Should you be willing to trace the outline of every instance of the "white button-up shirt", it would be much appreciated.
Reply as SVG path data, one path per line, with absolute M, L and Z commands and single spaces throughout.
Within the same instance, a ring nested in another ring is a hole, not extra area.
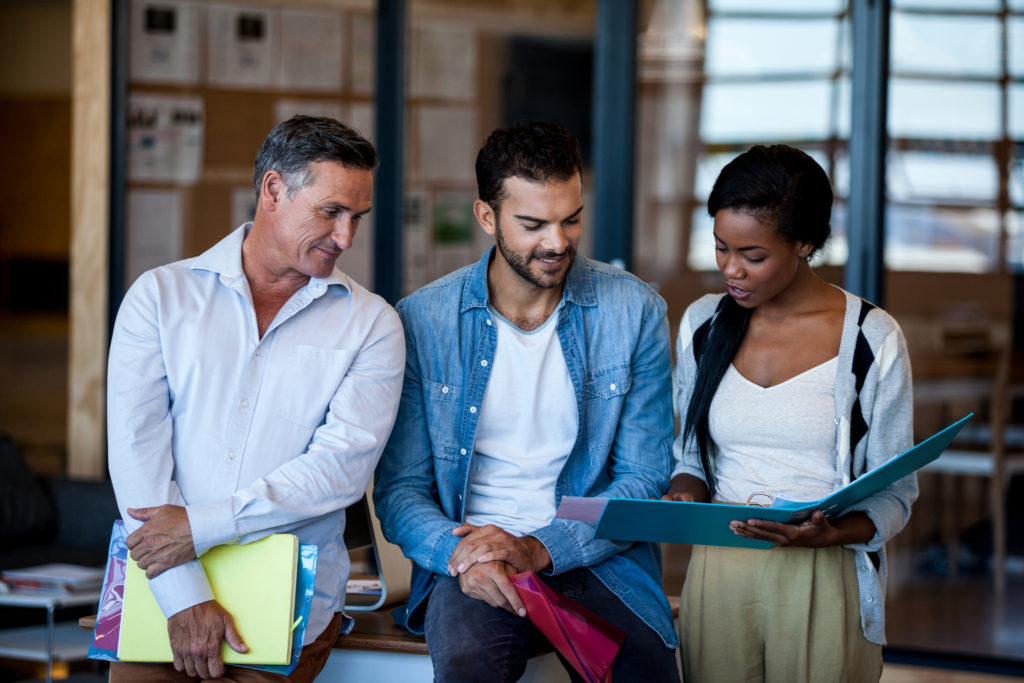
M 343 542 L 344 508 L 362 497 L 392 428 L 401 392 L 405 351 L 402 327 L 392 307 L 336 269 L 327 279 L 312 279 L 286 302 L 260 339 L 251 294 L 241 263 L 241 246 L 251 224 L 246 224 L 198 257 L 148 271 L 131 286 L 119 310 L 110 349 L 108 373 L 108 420 L 109 470 L 128 532 L 141 526 L 125 510 L 167 504 L 185 505 L 198 555 L 219 544 L 252 542 L 272 533 L 293 533 L 303 542 L 319 545 L 315 594 L 305 640 L 311 642 L 342 607 L 350 563 Z M 213 597 L 198 559 L 164 572 L 149 583 L 166 617 Z

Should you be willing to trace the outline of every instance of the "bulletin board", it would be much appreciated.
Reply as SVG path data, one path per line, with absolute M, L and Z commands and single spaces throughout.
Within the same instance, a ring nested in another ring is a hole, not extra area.
M 251 217 L 256 207 L 252 168 L 257 151 L 271 127 L 297 113 L 329 116 L 345 121 L 373 140 L 373 120 L 375 16 L 365 5 L 349 7 L 343 3 L 301 5 L 294 3 L 209 3 L 186 0 L 131 0 L 128 15 L 128 89 L 126 106 L 125 281 L 127 286 L 146 269 L 201 253 Z M 361 230 L 360 247 L 344 254 L 338 265 L 358 281 L 371 286 L 369 238 Z

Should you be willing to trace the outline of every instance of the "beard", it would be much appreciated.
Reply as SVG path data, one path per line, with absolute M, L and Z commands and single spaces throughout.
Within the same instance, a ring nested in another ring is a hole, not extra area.
M 545 250 L 535 251 L 528 256 L 524 256 L 512 250 L 504 240 L 500 226 L 500 221 L 496 221 L 496 237 L 498 251 L 516 274 L 537 288 L 550 289 L 560 287 L 564 284 L 569 270 L 574 261 L 576 250 L 573 245 L 568 244 L 564 253 L 567 258 L 565 267 L 556 273 L 548 274 L 538 274 L 531 270 L 530 263 L 533 259 L 547 259 L 556 258 L 564 254 Z

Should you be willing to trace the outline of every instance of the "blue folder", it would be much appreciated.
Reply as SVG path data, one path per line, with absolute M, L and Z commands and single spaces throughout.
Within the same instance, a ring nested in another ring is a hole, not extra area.
M 755 548 L 774 548 L 771 542 L 740 537 L 729 529 L 730 522 L 759 519 L 796 524 L 808 519 L 815 510 L 821 510 L 830 520 L 838 517 L 851 505 L 877 492 L 938 458 L 950 444 L 972 413 L 821 500 L 801 502 L 775 498 L 770 507 L 620 498 L 598 498 L 562 497 L 556 518 L 598 522 L 593 537 L 621 541 L 642 541 Z

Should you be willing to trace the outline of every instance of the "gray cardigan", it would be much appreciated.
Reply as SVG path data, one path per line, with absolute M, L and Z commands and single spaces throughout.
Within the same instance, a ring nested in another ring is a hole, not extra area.
M 911 370 L 905 340 L 897 323 L 884 311 L 845 291 L 847 303 L 834 386 L 836 438 L 835 451 L 837 477 L 843 486 L 913 446 Z M 846 511 L 863 510 L 876 526 L 876 535 L 866 543 L 847 546 L 855 551 L 863 634 L 869 641 L 884 645 L 884 601 L 887 572 L 884 544 L 906 526 L 918 490 L 915 475 L 910 475 L 853 506 Z M 674 377 L 675 407 L 681 417 L 685 415 L 697 370 L 693 342 L 710 324 L 723 294 L 708 294 L 690 305 L 682 319 L 678 335 Z M 681 432 L 674 442 L 675 468 L 673 474 L 690 474 L 704 480 L 698 448 L 694 439 L 683 449 Z M 713 463 L 714 449 L 711 443 L 710 453 Z

